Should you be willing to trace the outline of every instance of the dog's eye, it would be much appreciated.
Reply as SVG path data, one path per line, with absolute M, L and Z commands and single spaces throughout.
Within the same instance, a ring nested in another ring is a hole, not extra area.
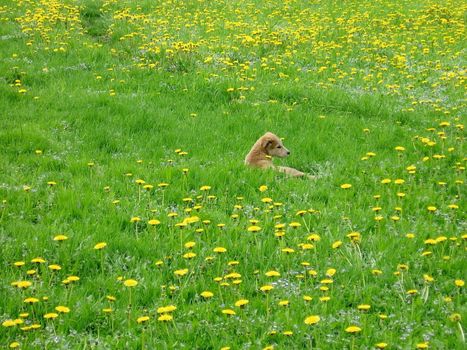
M 283 147 L 279 145 L 278 147 L 277 145 L 277 148 L 281 148 Z

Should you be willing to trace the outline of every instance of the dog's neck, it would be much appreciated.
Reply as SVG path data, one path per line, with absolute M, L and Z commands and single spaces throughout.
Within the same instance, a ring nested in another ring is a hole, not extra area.
M 246 157 L 245 162 L 246 164 L 254 167 L 265 168 L 271 167 L 273 166 L 272 162 L 272 158 L 271 156 L 267 154 L 266 150 L 262 149 L 260 141 L 258 141 L 252 148 Z
M 272 156 L 269 155 L 265 152 L 261 152 L 258 157 L 261 163 L 260 166 L 264 168 L 271 167 L 273 166 Z

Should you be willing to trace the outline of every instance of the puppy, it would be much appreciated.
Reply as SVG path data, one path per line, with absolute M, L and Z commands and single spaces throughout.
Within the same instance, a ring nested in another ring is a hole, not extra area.
M 280 138 L 270 132 L 268 132 L 259 138 L 245 158 L 245 164 L 251 167 L 255 167 L 264 169 L 268 168 L 272 168 L 291 176 L 296 177 L 302 177 L 315 178 L 310 175 L 289 167 L 274 166 L 272 162 L 272 157 L 285 158 L 291 153 L 283 144 Z

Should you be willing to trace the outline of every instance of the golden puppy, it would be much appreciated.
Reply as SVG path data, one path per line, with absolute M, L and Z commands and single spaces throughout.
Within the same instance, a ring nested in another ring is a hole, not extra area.
M 280 138 L 270 132 L 268 132 L 258 139 L 248 154 L 245 159 L 245 164 L 252 167 L 263 168 L 272 168 L 291 176 L 297 177 L 301 177 L 305 176 L 313 179 L 314 177 L 292 168 L 279 166 L 274 166 L 272 162 L 272 157 L 276 157 L 283 158 L 288 156 L 291 152 L 286 148 L 285 148 Z

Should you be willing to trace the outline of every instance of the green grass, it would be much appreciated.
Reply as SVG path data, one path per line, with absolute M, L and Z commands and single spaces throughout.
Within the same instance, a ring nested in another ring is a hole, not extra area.
M 0 345 L 7 348 L 17 342 L 25 349 L 137 349 L 219 349 L 223 347 L 261 349 L 371 349 L 384 341 L 389 349 L 415 349 L 427 342 L 432 349 L 462 349 L 465 345 L 465 261 L 466 236 L 464 119 L 465 113 L 465 51 L 463 39 L 466 6 L 452 1 L 347 1 L 343 4 L 330 1 L 49 1 L 0 2 L 0 248 Z M 279 173 L 245 168 L 242 161 L 256 139 L 268 130 L 278 134 L 292 153 L 289 158 L 275 161 L 317 175 L 317 180 L 290 179 Z M 158 321 L 158 307 L 176 305 L 172 322 Z M 50 321 L 42 317 L 62 304 L 71 310 Z M 361 332 L 352 336 L 344 330 L 352 324 L 361 327 Z M 317 325 L 307 325 L 304 321 L 310 315 L 321 316 Z M 195 215 L 199 220 L 180 228 L 178 224 Z M 139 282 L 133 289 L 122 284 L 128 278 Z M 23 289 L 13 284 L 19 281 L 30 281 L 32 285 Z M 359 231 L 361 240 L 354 242 L 346 235 Z M 150 191 L 135 182 L 140 179 L 154 186 Z M 28 296 L 40 299 L 33 306 L 23 302 Z M 62 283 L 70 275 L 79 276 L 79 282 Z M 239 299 L 250 300 L 243 309 L 234 305 Z M 270 283 L 275 288 L 266 294 L 259 288 Z M 266 277 L 266 271 L 277 270 L 281 277 Z M 61 233 L 69 238 L 61 243 L 52 239 Z M 248 232 L 255 218 L 260 232 Z M 200 294 L 209 290 L 215 295 L 206 301 Z M 98 242 L 108 243 L 102 251 L 93 249 Z M 139 316 L 151 317 L 145 324 L 136 323 Z M 47 261 L 41 265 L 30 261 L 38 256 Z M 178 278 L 174 271 L 188 269 L 187 274 Z M 362 303 L 372 306 L 368 311 L 357 310 Z M 223 315 L 224 309 L 233 309 L 237 315 Z M 159 219 L 160 224 L 152 228 L 148 220 Z M 54 263 L 62 267 L 58 272 L 49 270 Z M 216 247 L 226 248 L 226 253 L 213 252 Z M 191 250 L 185 247 L 187 242 L 197 243 Z M 24 320 L 10 327 L 8 320 Z M 278 305 L 287 299 L 289 307 Z

